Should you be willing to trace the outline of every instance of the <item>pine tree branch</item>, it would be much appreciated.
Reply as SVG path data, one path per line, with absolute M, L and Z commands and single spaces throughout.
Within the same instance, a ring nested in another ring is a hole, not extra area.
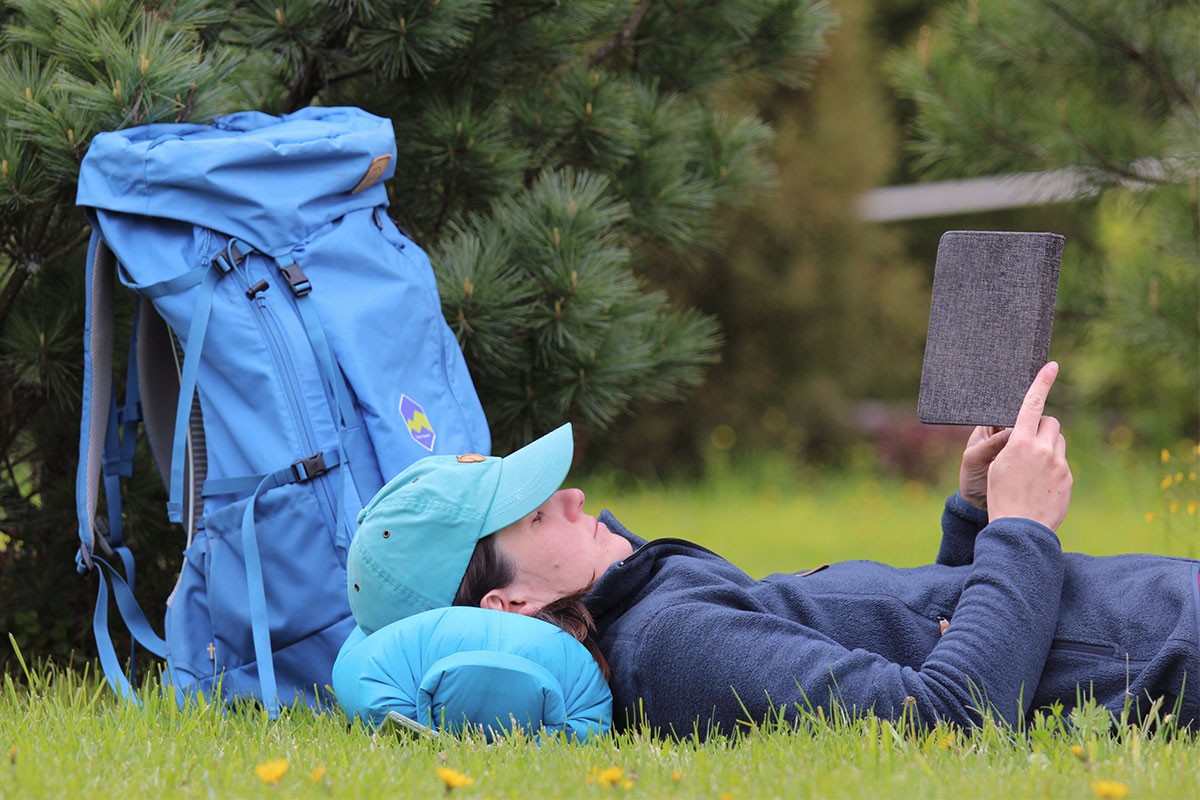
M 298 78 L 290 87 L 285 101 L 286 111 L 293 112 L 310 104 L 315 95 L 327 84 L 320 76 L 317 59 L 303 59 L 297 68 Z
M 371 73 L 372 69 L 368 66 L 363 66 L 358 68 L 346 71 L 329 77 L 326 81 L 326 86 L 332 85 L 359 77 L 363 75 Z
M 629 19 L 621 30 L 603 44 L 589 56 L 589 64 L 595 66 L 603 61 L 615 52 L 630 46 L 644 16 L 650 7 L 652 0 L 640 0 Z
M 29 423 L 41 408 L 41 404 L 37 403 L 27 407 L 25 412 L 19 419 L 13 420 L 11 416 L 15 413 L 11 405 L 5 409 L 5 413 L 8 418 L 8 435 L 0 446 L 0 454 L 2 454 L 13 485 L 19 486 L 15 475 L 13 463 L 26 463 L 30 461 L 33 452 L 29 451 L 14 459 L 11 452 L 16 441 Z M 28 496 L 32 496 L 38 492 L 36 487 Z
M 1090 142 L 1078 134 L 1063 114 L 1060 123 L 1061 127 L 1065 134 L 1090 157 L 1106 172 L 1111 175 L 1127 181 L 1146 185 L 1163 186 L 1171 185 L 1170 181 L 1143 174 L 1133 167 L 1115 162 L 1110 159 Z
M 324 67 L 333 59 L 333 55 L 343 50 L 349 42 L 353 18 L 348 15 L 343 23 L 328 30 L 316 47 L 309 50 L 305 57 L 299 61 L 297 68 L 297 78 L 290 87 L 285 101 L 288 111 L 294 111 L 309 105 L 316 96 L 330 84 L 330 78 L 325 72 Z
M 443 187 L 440 206 L 430 237 L 432 239 L 436 239 L 442 228 L 448 213 L 453 193 L 453 179 Z
M 682 15 L 678 14 L 674 16 L 670 25 L 657 35 L 633 41 L 629 43 L 635 48 L 670 40 L 687 29 L 697 14 L 693 13 L 688 15 Z M 710 0 L 710 2 L 698 4 L 691 9 L 692 12 L 698 12 L 702 6 L 713 6 L 718 4 Z
M 11 274 L 0 293 L 0 331 L 2 331 L 17 297 L 31 274 L 29 270 L 17 263 L 10 257 L 10 264 Z
M 8 257 L 13 274 L 0 292 L 0 324 L 6 318 L 16 297 L 25 281 L 34 270 L 27 265 L 34 260 L 31 256 L 36 254 L 36 243 L 42 241 L 47 230 L 60 214 L 60 208 L 70 207 L 70 199 L 63 197 L 45 203 L 39 213 L 31 214 L 34 221 L 32 229 L 25 235 L 19 237 L 14 234 L 4 245 L 3 252 Z M 49 262 L 51 257 L 37 257 L 37 267 Z M 60 257 L 65 252 L 65 246 L 53 252 Z
M 1110 48 L 1140 66 L 1168 95 L 1172 96 L 1189 108 L 1193 107 L 1194 101 L 1192 97 L 1179 83 L 1175 81 L 1166 68 L 1156 59 L 1151 57 L 1139 50 L 1130 42 L 1111 32 L 1095 29 L 1073 15 L 1055 0 L 1043 0 L 1043 3 L 1068 24 L 1103 47 Z
M 0 330 L 2 330 L 23 287 L 34 271 L 23 262 L 28 262 L 31 249 L 28 245 L 20 246 L 14 242 L 3 248 L 8 258 L 11 274 L 0 291 Z M 90 228 L 85 225 L 80 227 L 56 248 L 48 254 L 37 259 L 39 265 L 50 263 L 65 257 L 74 249 L 82 245 L 90 235 Z M 49 210 L 37 215 L 35 226 L 28 237 L 26 242 L 39 242 L 45 235 L 47 230 L 61 215 L 61 208 L 71 208 L 69 199 L 65 199 L 60 202 L 49 204 Z
M 985 125 L 977 121 L 976 115 L 970 113 L 956 101 L 936 73 L 926 68 L 925 73 L 941 99 L 971 128 L 985 140 L 1013 150 L 1033 159 L 1039 163 L 1045 163 L 1046 154 L 1017 139 L 1012 138 L 998 125 L 993 123 Z
M 66 257 L 74 250 L 80 247 L 89 240 L 91 232 L 90 226 L 83 225 L 76 229 L 73 234 L 69 234 L 67 239 L 56 249 L 51 251 L 45 258 L 46 263 L 52 263 L 58 260 Z

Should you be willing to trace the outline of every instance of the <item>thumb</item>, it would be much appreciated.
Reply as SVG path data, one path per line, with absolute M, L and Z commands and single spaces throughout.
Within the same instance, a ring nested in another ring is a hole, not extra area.
M 1005 428 L 995 433 L 980 442 L 976 445 L 979 454 L 985 457 L 989 460 L 994 459 L 1001 451 L 1007 443 L 1012 433 L 1012 429 Z

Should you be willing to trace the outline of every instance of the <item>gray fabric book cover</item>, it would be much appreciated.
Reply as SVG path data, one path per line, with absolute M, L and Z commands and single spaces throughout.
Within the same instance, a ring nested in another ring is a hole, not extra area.
M 1051 233 L 973 231 L 948 231 L 940 240 L 935 266 L 930 317 L 918 402 L 918 420 L 927 423 L 1012 427 L 1028 385 L 1048 358 L 1064 236 Z

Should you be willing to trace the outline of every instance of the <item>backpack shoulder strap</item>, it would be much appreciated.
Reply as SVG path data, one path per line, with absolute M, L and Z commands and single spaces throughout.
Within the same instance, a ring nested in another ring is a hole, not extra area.
M 76 507 L 80 548 L 77 566 L 82 573 L 92 569 L 91 557 L 97 545 L 94 526 L 101 482 L 101 470 L 113 393 L 112 372 L 114 334 L 113 287 L 116 259 L 93 224 L 86 265 L 85 311 L 83 353 L 84 365 L 79 456 L 76 483 Z M 108 547 L 102 536 L 98 542 L 102 550 Z
M 106 555 L 118 555 L 132 581 L 133 565 L 126 548 L 118 546 L 115 553 L 105 536 L 96 536 L 95 522 L 102 477 L 111 477 L 108 499 L 119 526 L 119 491 L 112 488 L 122 470 L 120 444 L 116 439 L 117 415 L 112 379 L 114 332 L 113 278 L 116 268 L 116 258 L 93 226 L 86 266 L 84 349 L 84 367 L 79 464 L 77 469 L 76 506 L 80 544 L 76 567 L 83 573 L 98 568 L 99 588 L 93 623 L 103 670 L 110 685 L 121 695 L 135 700 L 131 684 L 121 670 L 107 629 L 108 587 L 105 574 L 113 581 L 113 592 L 123 619 L 136 640 L 156 655 L 165 656 L 165 643 L 151 629 L 137 605 L 130 587 L 106 561 L 95 554 L 97 546 Z M 104 471 L 106 457 L 112 464 Z M 136 398 L 137 390 L 134 386 L 132 398 Z M 126 435 L 132 442 L 132 430 Z

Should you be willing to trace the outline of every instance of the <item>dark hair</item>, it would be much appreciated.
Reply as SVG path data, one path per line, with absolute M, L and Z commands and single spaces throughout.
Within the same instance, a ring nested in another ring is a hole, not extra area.
M 508 586 L 516 577 L 516 568 L 499 547 L 494 536 L 487 536 L 477 542 L 459 588 L 453 600 L 453 605 L 479 607 L 483 598 L 488 592 Z M 541 609 L 534 617 L 558 626 L 584 645 L 596 661 L 605 680 L 611 675 L 608 664 L 592 635 L 596 628 L 593 617 L 583 601 L 587 587 L 576 593 L 556 600 Z
M 478 607 L 486 594 L 490 591 L 508 586 L 515 579 L 516 571 L 514 565 L 500 550 L 493 536 L 489 535 L 477 541 L 460 586 L 453 600 L 453 605 Z

